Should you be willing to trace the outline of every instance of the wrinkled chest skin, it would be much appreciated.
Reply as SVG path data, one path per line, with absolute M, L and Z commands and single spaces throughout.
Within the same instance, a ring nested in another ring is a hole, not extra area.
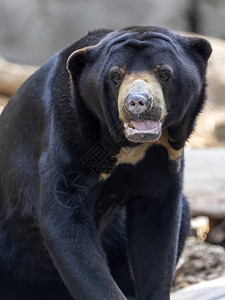
M 131 297 L 141 300 L 166 300 L 170 298 L 170 290 L 176 263 L 183 248 L 188 231 L 190 218 L 188 204 L 182 193 L 184 164 L 184 146 L 193 130 L 196 119 L 204 104 L 205 98 L 207 60 L 211 53 L 211 45 L 205 39 L 184 37 L 164 28 L 154 27 L 131 27 L 115 31 L 99 30 L 91 32 L 80 40 L 56 54 L 26 81 L 14 95 L 0 116 L 0 277 L 0 295 L 6 299 L 18 300 L 43 299 L 122 300 Z

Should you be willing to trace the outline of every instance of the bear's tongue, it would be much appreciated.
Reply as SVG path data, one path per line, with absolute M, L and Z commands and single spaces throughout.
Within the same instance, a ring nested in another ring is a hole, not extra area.
M 161 127 L 161 123 L 159 122 L 154 121 L 147 119 L 146 120 L 138 121 L 131 120 L 128 126 L 131 127 L 130 124 L 131 123 L 135 130 L 146 131 L 150 130 L 159 129 Z
M 128 123 L 124 123 L 125 131 L 125 135 L 127 139 L 133 142 L 151 142 L 157 140 L 161 135 L 161 131 L 162 123 L 159 121 L 153 121 L 149 119 L 145 119 L 147 120 L 140 120 L 136 121 L 132 120 Z

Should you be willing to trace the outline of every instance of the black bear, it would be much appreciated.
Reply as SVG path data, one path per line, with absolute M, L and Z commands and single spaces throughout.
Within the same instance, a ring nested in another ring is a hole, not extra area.
M 204 105 L 207 61 L 211 53 L 211 46 L 205 39 L 182 36 L 164 28 L 154 27 L 130 27 L 118 31 L 100 30 L 91 32 L 79 41 L 56 54 L 24 83 L 8 103 L 0 118 L 0 299 L 5 300 L 45 300 L 50 299 L 115 300 L 134 297 L 138 299 L 165 300 L 170 298 L 170 289 L 177 260 L 182 250 L 189 226 L 189 207 L 182 193 L 184 162 L 183 148 L 193 129 L 196 118 Z

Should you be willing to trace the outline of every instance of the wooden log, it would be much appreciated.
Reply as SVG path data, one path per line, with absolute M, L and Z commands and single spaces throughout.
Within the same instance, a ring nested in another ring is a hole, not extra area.
M 171 300 L 195 300 L 193 299 L 200 300 L 224 300 L 225 298 L 225 276 L 212 280 L 208 281 L 204 281 L 197 284 L 191 285 L 183 289 L 181 289 L 171 294 Z
M 185 155 L 186 157 L 186 164 L 184 182 L 184 192 L 188 197 L 189 202 L 191 206 L 192 216 L 200 215 L 204 215 L 209 216 L 215 218 L 225 218 L 225 148 L 208 148 L 206 149 L 186 149 Z
M 0 95 L 0 115 L 4 107 L 7 103 L 9 99 L 9 97 L 2 95 Z
M 37 68 L 32 66 L 22 65 L 21 65 L 14 63 L 9 62 L 1 58 L 0 59 L 0 94 L 11 96 L 20 86 Z

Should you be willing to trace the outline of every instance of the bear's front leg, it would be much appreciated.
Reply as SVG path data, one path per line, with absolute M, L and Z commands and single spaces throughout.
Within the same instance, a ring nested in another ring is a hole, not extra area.
M 42 190 L 41 194 L 40 223 L 41 230 L 45 245 L 61 277 L 68 289 L 75 299 L 90 300 L 111 300 L 126 299 L 112 278 L 109 271 L 104 254 L 97 235 L 93 214 L 94 199 L 98 193 L 98 187 L 86 187 L 76 182 L 76 175 L 71 182 L 72 174 L 68 177 L 65 173 L 59 176 L 43 167 L 42 176 Z
M 147 197 L 141 197 L 130 200 L 127 205 L 127 224 L 128 242 L 129 254 L 134 274 L 137 295 L 137 299 L 144 300 L 166 300 L 170 299 L 170 290 L 176 263 L 181 216 L 181 198 L 179 194 L 174 194 L 171 192 L 167 191 L 160 196 L 155 198 Z

